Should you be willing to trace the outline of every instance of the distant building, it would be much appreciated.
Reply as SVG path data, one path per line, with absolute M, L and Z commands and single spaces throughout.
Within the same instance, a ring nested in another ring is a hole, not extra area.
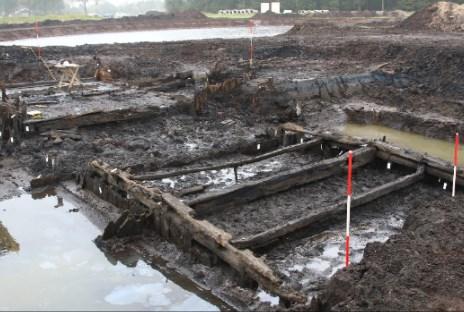
M 261 12 L 262 14 L 266 13 L 270 11 L 270 3 L 268 2 L 264 2 L 266 3 L 261 3 Z
M 261 5 L 261 13 L 265 13 L 270 12 L 277 14 L 280 14 L 281 12 L 281 7 L 280 2 L 262 2 Z

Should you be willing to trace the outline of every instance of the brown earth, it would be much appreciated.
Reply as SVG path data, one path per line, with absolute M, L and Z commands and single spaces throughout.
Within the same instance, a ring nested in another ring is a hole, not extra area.
M 326 291 L 320 298 L 322 310 L 327 311 L 349 310 L 370 311 L 430 311 L 445 310 L 460 311 L 464 309 L 464 290 L 462 286 L 464 282 L 464 213 L 461 202 L 464 198 L 461 193 L 456 199 L 447 199 L 434 201 L 425 205 L 421 204 L 411 210 L 402 230 L 399 234 L 393 236 L 385 244 L 377 243 L 368 244 L 364 252 L 364 257 L 360 264 L 353 265 L 347 270 L 343 270 L 336 274 L 329 283 Z
M 464 31 L 464 5 L 460 5 L 456 3 L 450 2 L 440 1 L 429 6 L 417 12 L 405 20 L 400 25 L 401 28 L 413 30 L 424 31 L 457 32 L 461 32 Z

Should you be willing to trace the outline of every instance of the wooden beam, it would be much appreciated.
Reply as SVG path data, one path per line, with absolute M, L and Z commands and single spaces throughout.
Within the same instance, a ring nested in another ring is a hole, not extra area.
M 408 167 L 412 168 L 416 168 L 422 164 L 426 165 L 425 172 L 432 176 L 450 181 L 453 179 L 453 164 L 433 157 L 397 147 L 387 143 L 378 141 L 375 141 L 370 144 L 378 149 L 377 156 L 382 159 Z M 464 168 L 458 168 L 457 177 L 457 185 L 464 186 Z
M 178 216 L 182 219 L 182 223 L 187 226 L 194 240 L 210 250 L 235 269 L 236 271 L 246 273 L 263 287 L 269 291 L 287 300 L 294 302 L 306 302 L 305 298 L 293 291 L 285 290 L 282 286 L 282 281 L 276 276 L 274 272 L 262 259 L 255 257 L 251 251 L 247 250 L 240 250 L 230 244 L 231 235 L 228 233 L 216 227 L 207 221 L 202 221 L 194 219 L 189 212 L 192 209 L 171 194 L 165 193 L 162 198 L 166 204 L 177 212 Z
M 321 131 L 310 131 L 303 128 L 303 127 L 291 122 L 283 124 L 279 126 L 280 129 L 295 132 L 309 135 L 315 137 L 321 138 L 326 141 L 329 141 L 337 143 L 337 145 L 344 147 L 348 149 L 358 146 L 365 145 L 369 143 L 369 139 L 358 138 L 345 135 L 337 132 Z
M 335 174 L 341 173 L 346 168 L 347 154 L 341 156 L 324 160 L 313 164 L 306 165 L 300 168 L 287 171 L 256 181 L 251 181 L 236 185 L 222 191 L 206 194 L 195 199 L 189 202 L 188 205 L 194 208 L 198 216 L 204 216 L 214 212 L 219 212 L 226 209 L 232 208 L 245 203 L 299 186 L 324 179 Z M 366 165 L 374 159 L 376 150 L 372 147 L 364 147 L 354 151 L 354 157 L 355 161 L 354 166 L 356 168 Z
M 182 175 L 183 175 L 205 171 L 218 170 L 226 168 L 234 168 L 253 163 L 281 155 L 287 153 L 304 150 L 318 145 L 322 143 L 322 139 L 315 139 L 308 142 L 303 143 L 286 147 L 267 153 L 257 156 L 248 158 L 244 160 L 238 161 L 229 162 L 222 164 L 217 165 L 185 169 L 177 171 L 169 172 L 151 173 L 143 175 L 131 176 L 131 179 L 136 181 L 155 180 Z
M 335 215 L 341 214 L 346 211 L 346 201 L 341 201 L 329 207 L 323 212 L 315 215 L 305 216 L 282 225 L 277 226 L 259 234 L 232 240 L 232 244 L 238 248 L 252 248 L 254 249 L 270 245 L 279 239 L 297 231 L 310 227 L 315 224 L 328 220 Z M 378 199 L 391 193 L 405 188 L 423 179 L 425 171 L 424 166 L 420 166 L 416 173 L 402 177 L 396 180 L 370 190 L 362 194 L 354 196 L 352 200 L 352 208 L 361 206 Z
M 146 206 L 148 207 L 152 207 L 155 200 L 157 201 L 161 201 L 161 196 L 162 194 L 160 190 L 152 188 L 147 188 L 140 185 L 129 179 L 127 173 L 116 168 L 114 168 L 105 163 L 98 161 L 92 161 L 89 166 L 93 172 L 104 178 L 107 183 L 119 189 L 131 194 L 134 198 L 138 200 Z
M 160 109 L 156 107 L 150 107 L 152 108 L 138 109 L 133 108 L 110 111 L 99 111 L 77 115 L 69 115 L 61 117 L 39 120 L 29 120 L 24 122 L 24 125 L 29 126 L 33 132 L 42 132 L 50 130 L 63 129 L 67 129 L 97 125 L 114 122 L 118 122 L 130 120 L 141 119 L 160 115 Z

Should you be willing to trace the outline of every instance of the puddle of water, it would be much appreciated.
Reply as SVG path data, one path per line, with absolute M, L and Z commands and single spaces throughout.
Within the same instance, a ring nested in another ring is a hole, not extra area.
M 318 250 L 315 255 L 309 256 L 304 256 L 297 254 L 293 254 L 289 256 L 299 260 L 287 270 L 283 270 L 283 273 L 289 276 L 296 273 L 308 277 L 301 282 L 317 285 L 322 280 L 327 280 L 335 274 L 339 270 L 345 266 L 344 262 L 345 256 L 345 245 L 344 228 L 337 226 L 330 230 L 325 231 L 315 237 L 308 245 L 303 248 L 306 250 Z M 351 237 L 350 252 L 350 263 L 358 263 L 362 260 L 365 248 L 368 243 L 377 242 L 385 243 L 389 237 L 396 233 L 402 228 L 405 219 L 404 212 L 396 211 L 386 217 L 380 215 L 369 219 L 359 224 L 355 221 L 352 225 L 352 232 L 356 234 Z M 308 293 L 310 297 L 318 293 L 309 289 Z
M 39 200 L 33 200 L 30 195 L 25 194 L 20 197 L 0 202 L 0 221 L 19 245 L 19 250 L 0 256 L 0 310 L 173 310 L 177 311 L 182 310 L 218 310 L 218 308 L 170 281 L 162 274 L 141 260 L 132 268 L 119 263 L 112 265 L 92 241 L 102 232 L 81 213 L 69 212 L 77 207 L 68 202 L 64 201 L 62 206 L 56 209 L 57 197 L 49 197 Z
M 161 182 L 164 186 L 174 190 L 177 187 L 188 187 L 185 185 L 192 181 L 192 186 L 200 184 L 209 187 L 209 190 L 219 190 L 236 184 L 234 169 L 232 168 L 226 168 L 218 170 L 204 171 L 189 175 L 183 175 L 179 177 L 167 178 L 162 179 Z M 239 167 L 237 173 L 239 182 L 256 177 L 258 174 L 269 173 L 281 169 L 284 164 L 278 160 L 266 160 L 259 162 Z
M 384 126 L 372 125 L 346 124 L 341 130 L 345 135 L 356 136 L 371 139 L 378 139 L 386 136 L 388 142 L 389 142 L 404 148 L 408 148 L 420 152 L 427 153 L 432 156 L 437 157 L 450 162 L 454 160 L 454 138 L 450 138 L 451 142 L 430 138 L 420 135 L 393 129 Z M 461 144 L 460 153 L 460 164 L 464 163 L 464 146 Z
M 264 303 L 268 303 L 272 306 L 270 307 L 277 306 L 279 303 L 279 297 L 274 296 L 268 293 L 263 290 L 261 290 L 257 295 L 258 299 L 262 302 Z
M 148 31 L 120 32 L 110 33 L 88 34 L 53 37 L 49 37 L 0 42 L 0 45 L 7 46 L 15 45 L 22 46 L 39 46 L 43 47 L 50 46 L 75 46 L 87 44 L 103 44 L 124 43 L 147 42 L 162 42 L 192 40 L 215 39 L 219 38 L 226 39 L 246 38 L 250 36 L 248 27 L 226 27 L 222 28 L 203 28 L 158 30 Z M 292 26 L 260 26 L 255 29 L 254 37 L 262 37 L 273 36 L 287 32 Z

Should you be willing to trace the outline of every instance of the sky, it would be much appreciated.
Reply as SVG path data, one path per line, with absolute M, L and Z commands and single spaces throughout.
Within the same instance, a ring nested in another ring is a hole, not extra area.
M 119 5 L 127 3 L 139 2 L 141 0 L 105 0 L 115 5 Z
M 143 1 L 141 0 L 104 0 L 111 3 L 115 5 L 119 5 L 124 4 L 138 2 Z M 73 1 L 70 0 L 66 0 L 68 3 Z M 92 0 L 89 0 L 90 4 L 92 4 Z

